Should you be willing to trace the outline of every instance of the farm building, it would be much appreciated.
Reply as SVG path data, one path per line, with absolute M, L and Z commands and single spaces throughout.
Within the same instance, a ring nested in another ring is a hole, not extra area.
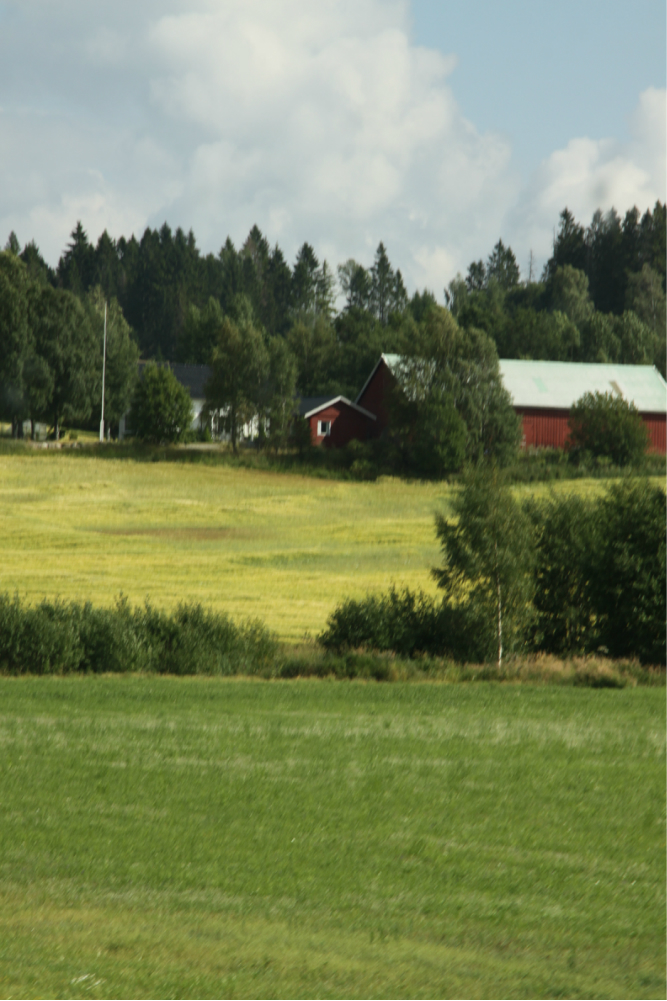
M 401 356 L 394 354 L 382 354 L 357 397 L 356 404 L 363 407 L 375 415 L 377 419 L 373 436 L 379 436 L 388 424 L 389 416 L 388 409 L 391 389 L 395 382 L 394 373 L 401 360 Z
M 500 360 L 500 371 L 504 386 L 511 395 L 514 407 L 523 420 L 523 447 L 564 447 L 568 432 L 568 419 L 571 406 L 586 392 L 614 393 L 636 406 L 649 431 L 651 449 L 662 453 L 666 451 L 667 384 L 654 366 L 515 360 Z M 400 361 L 400 355 L 382 354 L 357 398 L 356 404 L 376 415 L 375 435 L 379 435 L 387 425 L 390 389 L 395 380 L 394 373 Z
M 302 398 L 299 404 L 299 414 L 309 422 L 312 444 L 328 447 L 342 447 L 353 439 L 364 441 L 376 435 L 374 429 L 377 419 L 374 414 L 355 403 L 342 396 L 330 397 Z
M 568 419 L 571 406 L 586 393 L 611 393 L 635 405 L 649 430 L 651 450 L 664 453 L 666 450 L 666 428 L 667 384 L 654 366 L 517 360 L 500 360 L 500 370 L 504 385 L 511 395 L 516 412 L 523 418 L 523 447 L 564 447 L 568 433 Z

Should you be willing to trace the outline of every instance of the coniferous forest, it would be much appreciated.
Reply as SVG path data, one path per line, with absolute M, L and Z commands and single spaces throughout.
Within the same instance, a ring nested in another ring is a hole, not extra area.
M 555 231 L 552 253 L 541 274 L 522 275 L 513 250 L 500 239 L 485 260 L 474 261 L 443 290 L 417 290 L 409 297 L 400 271 L 392 266 L 386 247 L 380 242 L 372 263 L 349 260 L 333 268 L 305 242 L 293 263 L 254 226 L 239 249 L 228 238 L 217 254 L 201 254 L 192 231 L 147 228 L 141 239 L 111 236 L 105 231 L 94 246 L 78 222 L 55 270 L 47 265 L 34 241 L 22 247 L 13 232 L 0 258 L 0 418 L 13 421 L 44 419 L 52 426 L 73 415 L 89 419 L 100 393 L 99 374 L 104 301 L 109 304 L 110 339 L 108 420 L 114 423 L 126 409 L 130 397 L 124 387 L 139 358 L 210 364 L 225 317 L 242 330 L 258 331 L 266 353 L 265 379 L 275 366 L 303 397 L 336 392 L 354 399 L 381 352 L 405 352 L 418 341 L 427 317 L 442 294 L 461 337 L 483 342 L 500 357 L 655 365 L 665 375 L 665 206 L 658 201 L 652 211 L 596 212 L 587 227 L 564 208 Z

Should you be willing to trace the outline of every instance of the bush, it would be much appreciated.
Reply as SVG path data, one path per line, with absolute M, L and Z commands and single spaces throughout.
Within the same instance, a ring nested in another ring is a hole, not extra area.
M 145 367 L 142 377 L 136 386 L 129 420 L 133 432 L 139 439 L 155 444 L 165 444 L 183 441 L 189 433 L 192 419 L 192 405 L 189 393 L 178 381 L 170 369 L 151 363 Z
M 534 649 L 554 654 L 581 653 L 595 647 L 595 616 L 588 584 L 588 573 L 595 552 L 599 545 L 597 530 L 596 504 L 576 496 L 553 496 L 546 501 L 527 503 L 526 510 L 533 526 L 536 558 L 534 571 L 535 579 L 534 605 L 536 616 L 531 645 Z
M 400 656 L 413 657 L 423 654 L 435 656 L 450 656 L 460 660 L 482 660 L 490 640 L 484 623 L 473 619 L 470 610 L 461 606 L 455 607 L 437 601 L 420 591 L 415 593 L 406 588 L 398 592 L 393 586 L 386 594 L 370 595 L 359 601 L 349 599 L 335 609 L 328 619 L 327 628 L 318 638 L 318 643 L 327 650 L 340 653 L 345 651 L 363 649 L 378 651 L 392 651 Z
M 628 480 L 612 486 L 606 495 L 592 502 L 565 496 L 527 504 L 523 513 L 505 497 L 495 524 L 487 493 L 474 483 L 456 506 L 460 521 L 452 526 L 438 518 L 438 533 L 444 540 L 445 567 L 435 573 L 448 584 L 442 604 L 420 592 L 391 588 L 387 593 L 346 601 L 335 609 L 318 641 L 324 649 L 338 654 L 363 649 L 413 658 L 423 654 L 466 662 L 488 661 L 496 645 L 494 594 L 501 593 L 504 635 L 511 629 L 515 655 L 524 644 L 534 651 L 563 656 L 601 654 L 665 668 L 665 632 L 666 583 L 665 498 L 663 490 L 644 481 Z M 534 546 L 534 559 L 524 559 L 521 546 Z M 595 684 L 607 684 L 604 677 Z
M 0 673 L 8 674 L 118 673 L 132 671 L 178 674 L 255 674 L 266 671 L 278 651 L 277 642 L 262 623 L 252 621 L 236 626 L 228 616 L 203 609 L 200 605 L 181 605 L 171 614 L 154 609 L 150 605 L 133 610 L 124 599 L 119 599 L 114 609 L 97 609 L 88 604 L 44 602 L 35 607 L 23 607 L 18 599 L 0 595 Z
M 631 481 L 613 485 L 597 506 L 597 545 L 588 571 L 590 600 L 596 616 L 597 642 L 613 657 L 636 656 L 644 663 L 665 665 L 666 655 L 665 631 L 666 585 L 665 495 L 662 489 L 645 481 Z
M 557 654 L 592 653 L 601 650 L 613 657 L 637 657 L 642 663 L 665 664 L 665 606 L 667 598 L 665 583 L 665 494 L 645 481 L 634 480 L 613 485 L 602 499 L 586 502 L 577 497 L 553 498 L 545 503 L 527 505 L 534 526 L 536 543 L 535 597 L 536 627 L 532 644 L 535 649 Z
M 649 438 L 647 429 L 635 406 L 610 393 L 596 393 L 585 393 L 570 410 L 568 448 L 573 458 L 578 460 L 587 455 L 606 458 L 618 466 L 638 465 L 642 462 L 648 446 Z

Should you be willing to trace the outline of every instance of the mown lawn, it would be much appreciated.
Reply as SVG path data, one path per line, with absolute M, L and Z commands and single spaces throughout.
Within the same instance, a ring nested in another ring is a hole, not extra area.
M 0 993 L 7 997 L 42 997 L 665 997 L 665 703 L 662 689 L 589 690 L 530 686 L 281 682 L 143 677 L 0 679 Z
M 362 597 L 367 591 L 386 589 L 391 583 L 435 591 L 428 569 L 440 560 L 433 523 L 435 511 L 447 511 L 452 488 L 445 483 L 409 483 L 392 478 L 369 483 L 333 481 L 215 465 L 109 460 L 55 453 L 0 455 L 0 500 L 3 530 L 0 534 L 0 588 L 35 603 L 43 597 L 88 600 L 98 605 L 111 605 L 122 591 L 135 604 L 148 598 L 158 607 L 172 607 L 182 601 L 196 601 L 238 617 L 259 617 L 284 640 L 294 642 L 322 630 L 330 613 L 345 597 Z M 585 491 L 605 489 L 599 480 L 560 483 L 556 489 Z M 520 495 L 547 490 L 542 486 L 517 488 Z

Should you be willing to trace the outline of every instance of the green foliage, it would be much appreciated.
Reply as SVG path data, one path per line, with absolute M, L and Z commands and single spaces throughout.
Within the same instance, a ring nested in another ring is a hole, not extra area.
M 400 655 L 412 657 L 419 653 L 442 654 L 451 650 L 453 643 L 451 616 L 431 598 L 420 591 L 416 593 L 406 588 L 400 591 L 392 587 L 386 594 L 372 595 L 357 601 L 349 599 L 335 609 L 328 619 L 327 628 L 317 639 L 326 650 L 341 651 L 363 648 L 379 651 L 393 651 Z
M 600 523 L 597 505 L 574 495 L 562 497 L 552 497 L 545 501 L 529 503 L 526 509 L 532 524 L 535 549 L 535 576 L 534 603 L 536 615 L 532 643 L 533 648 L 556 654 L 581 654 L 596 648 L 595 629 L 595 609 L 590 588 L 590 572 L 595 553 L 604 543 L 599 533 Z
M 482 329 L 495 342 L 501 358 L 529 358 L 559 361 L 614 362 L 625 364 L 655 364 L 664 375 L 666 356 L 664 329 L 665 248 L 665 206 L 659 202 L 640 219 L 637 209 L 629 210 L 622 222 L 613 209 L 606 215 L 596 211 L 588 229 L 577 223 L 569 209 L 563 210 L 553 250 L 539 283 L 532 280 L 532 269 L 526 284 L 518 284 L 518 273 L 510 269 L 511 251 L 499 242 L 486 264 L 482 261 L 472 262 L 465 280 L 458 274 L 444 293 L 449 307 L 461 327 Z M 517 280 L 507 277 L 512 272 Z
M 234 452 L 236 452 L 239 434 L 244 424 L 256 416 L 260 410 L 261 394 L 268 371 L 269 358 L 261 332 L 255 326 L 247 315 L 237 323 L 228 317 L 224 318 L 218 330 L 216 344 L 211 357 L 211 376 L 206 386 L 206 409 L 217 433 L 229 433 Z
M 486 280 L 488 284 L 494 283 L 506 292 L 519 284 L 520 276 L 520 271 L 514 254 L 510 247 L 505 247 L 502 240 L 499 240 L 489 257 L 486 268 Z
M 192 418 L 192 403 L 188 391 L 182 386 L 169 368 L 148 363 L 145 367 L 135 390 L 129 419 L 131 428 L 135 436 L 142 440 L 156 444 L 174 443 L 184 440 L 189 431 Z
M 552 309 L 565 314 L 570 321 L 579 327 L 593 314 L 594 308 L 589 295 L 589 281 L 585 272 L 574 268 L 567 264 L 557 268 L 547 287 L 546 292 Z
M 117 424 L 130 407 L 138 375 L 139 350 L 130 328 L 123 315 L 117 300 L 113 298 L 107 305 L 107 333 L 105 391 L 105 420 L 107 424 Z M 100 345 L 100 356 L 103 350 L 105 298 L 101 287 L 97 286 L 88 295 L 87 302 L 92 324 Z M 102 403 L 99 398 L 95 400 L 96 407 Z M 101 380 L 99 386 L 101 396 Z
M 665 638 L 666 581 L 667 573 L 665 550 L 665 495 L 661 489 L 640 481 L 629 481 L 613 485 L 599 504 L 597 512 L 597 546 L 591 561 L 589 589 L 591 603 L 595 611 L 598 642 L 614 657 L 637 656 L 645 663 L 666 665 Z
M 528 512 L 534 527 L 536 554 L 535 600 L 536 624 L 533 648 L 561 654 L 588 653 L 602 648 L 612 657 L 633 656 L 648 664 L 665 665 L 665 582 L 667 569 L 665 563 L 665 497 L 662 490 L 645 482 L 632 480 L 612 485 L 607 494 L 595 502 L 569 497 L 529 505 Z
M 14 437 L 18 435 L 21 423 L 29 412 L 26 393 L 28 383 L 26 365 L 33 351 L 33 341 L 29 321 L 28 302 L 29 276 L 26 268 L 12 250 L 0 251 L 0 415 L 11 422 Z
M 627 309 L 635 313 L 641 321 L 647 324 L 658 334 L 664 334 L 665 328 L 665 311 L 666 307 L 665 292 L 660 274 L 648 264 L 644 263 L 640 272 L 631 273 L 628 277 L 625 304 Z
M 277 642 L 259 621 L 249 621 L 236 626 L 227 615 L 205 610 L 198 604 L 182 604 L 171 614 L 153 608 L 148 604 L 143 608 L 131 609 L 126 600 L 119 599 L 114 609 L 95 608 L 89 603 L 82 604 L 44 601 L 36 607 L 23 606 L 18 598 L 0 594 L 0 673 L 11 675 L 27 674 L 114 673 L 145 671 L 161 674 L 187 675 L 200 674 L 216 675 L 253 674 L 265 670 L 277 654 Z
M 441 426 L 445 406 L 450 407 L 449 400 L 466 427 L 465 458 L 476 463 L 484 456 L 504 464 L 516 455 L 520 436 L 520 423 L 512 407 L 509 395 L 501 384 L 497 353 L 493 342 L 481 330 L 460 328 L 450 312 L 434 305 L 426 313 L 422 322 L 414 331 L 397 375 L 399 386 L 409 406 L 416 408 L 418 415 L 424 406 L 440 407 L 439 420 Z M 405 415 L 399 405 L 396 418 L 406 427 Z M 458 454 L 458 435 L 452 439 L 452 455 Z
M 310 451 L 312 444 L 312 435 L 309 421 L 299 416 L 295 416 L 291 424 L 290 429 L 289 440 L 292 447 L 296 449 L 300 457 L 304 456 Z M 320 450 L 325 455 L 329 450 Z
M 595 457 L 606 456 L 618 466 L 640 465 L 648 447 L 648 431 L 635 406 L 622 398 L 609 393 L 596 393 L 585 393 L 570 409 L 568 446 L 571 455 L 576 459 L 587 453 Z
M 455 521 L 437 518 L 437 533 L 443 549 L 444 565 L 432 572 L 446 595 L 441 603 L 406 588 L 343 603 L 334 610 L 319 641 L 325 649 L 340 652 L 363 648 L 412 657 L 422 654 L 451 657 L 458 661 L 487 661 L 495 653 L 501 669 L 501 646 L 516 651 L 529 646 L 533 651 L 565 657 L 599 655 L 638 659 L 644 665 L 664 666 L 666 621 L 665 492 L 642 481 L 629 480 L 613 485 L 605 495 L 593 501 L 574 496 L 554 496 L 519 507 L 497 476 L 478 470 L 468 474 L 454 506 Z M 603 677 L 586 680 L 584 668 L 578 683 L 606 685 Z
M 31 416 L 44 416 L 52 422 L 54 437 L 59 440 L 61 421 L 85 421 L 91 414 L 94 401 L 100 392 L 102 373 L 102 343 L 96 334 L 90 315 L 80 300 L 71 292 L 46 286 L 34 286 L 30 301 L 30 321 L 34 337 L 35 352 L 45 363 L 43 384 L 47 387 L 42 412 Z
M 179 338 L 179 342 L 177 351 L 178 359 L 184 363 L 193 364 L 208 364 L 216 344 L 218 335 L 223 319 L 223 314 L 220 302 L 211 296 L 208 301 L 201 309 L 193 304 L 189 306 Z
M 268 437 L 270 446 L 276 450 L 283 448 L 288 444 L 291 426 L 294 418 L 294 405 L 297 375 L 297 362 L 283 338 L 273 337 L 269 344 L 269 373 L 267 383 L 263 391 L 265 411 L 265 418 L 268 424 Z
M 391 430 L 400 452 L 395 466 L 409 474 L 429 478 L 439 478 L 461 469 L 465 459 L 468 436 L 466 425 L 456 409 L 453 396 L 445 392 L 441 386 L 435 385 L 427 394 L 410 399 L 404 391 L 394 392 L 391 404 Z
M 456 521 L 451 523 L 441 515 L 436 516 L 436 533 L 442 549 L 443 566 L 431 571 L 445 595 L 444 602 L 452 607 L 462 606 L 471 620 L 479 622 L 484 635 L 494 638 L 498 664 L 502 663 L 503 650 L 519 650 L 523 646 L 530 617 L 533 587 L 532 566 L 532 539 L 528 520 L 502 480 L 496 467 L 489 471 L 482 468 L 467 471 L 462 489 L 453 504 Z

